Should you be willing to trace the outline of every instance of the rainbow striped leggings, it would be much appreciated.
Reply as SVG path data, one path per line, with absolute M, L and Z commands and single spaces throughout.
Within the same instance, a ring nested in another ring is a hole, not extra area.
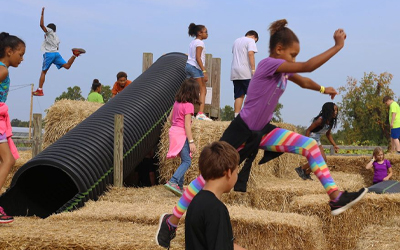
M 263 136 L 259 148 L 267 151 L 284 152 L 299 154 L 306 157 L 313 173 L 316 175 L 326 191 L 328 195 L 337 190 L 338 189 L 321 154 L 319 147 L 316 141 L 310 138 L 288 130 L 280 128 L 276 128 L 269 133 Z M 181 218 L 187 209 L 194 196 L 204 187 L 205 183 L 204 179 L 201 175 L 191 182 L 174 208 L 173 213 L 177 218 Z M 238 149 L 238 151 L 243 148 L 243 144 Z

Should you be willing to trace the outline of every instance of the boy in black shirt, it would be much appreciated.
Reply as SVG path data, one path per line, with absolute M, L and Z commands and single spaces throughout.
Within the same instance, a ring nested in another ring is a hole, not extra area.
M 223 193 L 229 192 L 234 186 L 237 180 L 238 174 L 239 155 L 235 148 L 223 141 L 219 141 L 206 146 L 201 153 L 199 159 L 199 169 L 206 182 L 204 187 L 193 199 L 188 208 L 185 223 L 185 249 L 190 250 L 234 250 L 243 250 L 243 248 L 235 244 L 230 219 L 229 213 L 225 205 L 220 200 Z

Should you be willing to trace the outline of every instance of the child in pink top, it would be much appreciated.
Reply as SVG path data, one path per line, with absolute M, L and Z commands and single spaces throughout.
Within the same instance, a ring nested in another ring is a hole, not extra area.
M 194 113 L 194 104 L 199 102 L 199 85 L 192 77 L 184 81 L 175 97 L 175 103 L 168 119 L 171 121 L 171 127 L 169 131 L 169 140 L 170 138 L 169 150 L 167 154 L 167 158 L 173 158 L 180 155 L 181 159 L 181 164 L 175 172 L 170 180 L 165 184 L 165 188 L 172 192 L 179 197 L 182 195 L 184 178 L 185 173 L 191 164 L 191 153 L 194 153 L 196 149 L 193 139 L 191 129 L 191 120 Z

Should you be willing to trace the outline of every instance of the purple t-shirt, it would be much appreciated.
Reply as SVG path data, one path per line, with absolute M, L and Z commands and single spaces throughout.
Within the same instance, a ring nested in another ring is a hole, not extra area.
M 264 59 L 258 64 L 256 72 L 250 82 L 247 92 L 247 96 L 243 108 L 240 113 L 240 115 L 243 120 L 248 126 L 250 130 L 260 130 L 272 119 L 274 111 L 278 103 L 280 97 L 286 89 L 287 80 L 293 73 L 276 73 L 277 68 L 286 60 L 280 59 L 269 57 Z
M 380 165 L 377 161 L 373 162 L 374 172 L 373 183 L 382 182 L 385 177 L 388 176 L 388 170 L 391 166 L 390 161 L 385 159 L 383 163 L 381 164 Z

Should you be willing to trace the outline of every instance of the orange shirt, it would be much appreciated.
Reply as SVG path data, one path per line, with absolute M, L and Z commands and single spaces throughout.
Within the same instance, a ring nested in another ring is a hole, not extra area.
M 117 83 L 119 82 L 115 82 L 115 83 L 112 89 L 112 94 L 115 95 L 117 94 L 127 87 L 132 81 L 128 80 L 127 80 L 125 85 L 124 88 L 120 88 L 122 87 Z

